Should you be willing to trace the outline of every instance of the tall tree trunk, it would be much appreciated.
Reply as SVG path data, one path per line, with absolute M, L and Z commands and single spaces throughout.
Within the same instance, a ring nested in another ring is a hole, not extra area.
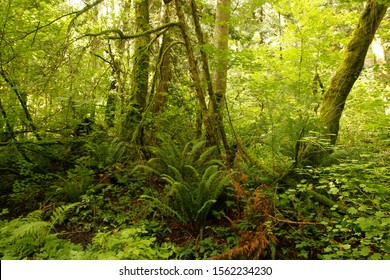
M 148 92 L 149 68 L 149 51 L 150 35 L 148 34 L 143 36 L 135 38 L 135 50 L 132 79 L 132 86 L 129 111 L 127 113 L 122 133 L 125 138 L 130 139 L 139 145 L 142 145 L 142 130 L 142 126 L 139 125 L 142 119 L 142 115 L 146 107 L 146 100 Z M 149 5 L 148 0 L 139 0 L 135 2 L 135 13 L 136 35 L 144 32 L 150 30 L 149 21 Z
M 365 8 L 352 35 L 351 39 L 345 51 L 344 58 L 332 79 L 328 90 L 324 93 L 323 101 L 320 112 L 320 121 L 325 133 L 329 136 L 330 141 L 333 146 L 336 142 L 339 130 L 339 122 L 348 96 L 355 82 L 359 76 L 363 68 L 366 55 L 370 45 L 381 22 L 387 10 L 387 6 L 380 4 L 373 0 L 369 0 L 366 4 Z
M 180 30 L 182 35 L 186 50 L 190 73 L 193 80 L 196 93 L 202 114 L 202 119 L 205 126 L 208 141 L 209 145 L 215 145 L 218 143 L 217 138 L 214 131 L 214 123 L 213 118 L 210 117 L 209 114 L 205 97 L 204 91 L 201 84 L 201 80 L 197 64 L 189 36 L 188 36 L 186 23 L 184 14 L 182 10 L 183 4 L 181 0 L 175 0 L 175 4 L 177 16 L 178 17 Z
M 200 50 L 203 72 L 208 93 L 210 102 L 209 109 L 210 114 L 209 115 L 212 119 L 214 124 L 214 128 L 216 137 L 216 143 L 219 148 L 219 141 L 223 140 L 222 141 L 224 148 L 227 153 L 229 152 L 229 148 L 222 118 L 222 110 L 220 106 L 221 104 L 217 102 L 217 98 L 214 91 L 212 78 L 209 65 L 208 56 L 203 47 L 206 44 L 199 20 L 198 11 L 197 5 L 195 0 L 191 0 L 190 4 L 196 32 L 198 43 L 201 47 L 200 46 Z
M 158 63 L 157 75 L 157 79 L 156 98 L 154 108 L 154 113 L 160 113 L 165 106 L 168 100 L 167 95 L 169 88 L 169 84 L 171 77 L 171 72 L 170 68 L 171 64 L 171 41 L 172 41 L 168 32 L 164 32 L 160 48 Z M 164 24 L 170 23 L 170 12 L 169 5 L 164 2 L 162 10 L 162 17 L 164 20 Z
M 117 91 L 118 87 L 116 81 L 117 80 L 112 80 L 110 85 L 110 89 L 108 94 L 106 107 L 105 112 L 105 121 L 108 127 L 112 128 L 113 127 L 114 127 L 115 120 L 116 102 L 116 96 L 115 92 Z
M 220 108 L 223 108 L 226 98 L 225 98 L 227 86 L 228 56 L 229 29 L 231 0 L 218 0 L 216 8 L 216 20 L 214 30 L 214 45 L 216 49 L 215 60 L 215 69 L 213 77 L 213 81 L 215 92 L 216 99 L 218 104 Z
M 215 67 L 213 75 L 213 82 L 216 105 L 215 106 L 217 110 L 214 114 L 215 115 L 220 126 L 221 137 L 229 160 L 233 157 L 231 150 L 228 145 L 223 125 L 223 110 L 226 101 L 227 79 L 228 66 L 229 58 L 228 60 L 229 44 L 228 46 L 229 38 L 229 32 L 231 0 L 218 0 L 216 6 L 216 20 L 214 28 L 214 45 L 216 50 L 215 57 Z

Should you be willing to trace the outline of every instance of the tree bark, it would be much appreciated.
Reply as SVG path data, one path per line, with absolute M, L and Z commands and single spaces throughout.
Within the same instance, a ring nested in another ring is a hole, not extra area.
M 146 34 L 143 36 L 135 38 L 135 44 L 134 46 L 135 50 L 132 79 L 132 86 L 129 110 L 127 113 L 122 133 L 125 138 L 135 141 L 135 144 L 142 145 L 142 127 L 138 127 L 142 119 L 142 115 L 146 107 L 146 100 L 148 92 L 149 68 L 149 60 L 150 62 L 149 52 L 150 34 Z M 135 1 L 136 33 L 142 33 L 150 30 L 149 21 L 149 5 L 148 0 L 143 0 L 139 1 Z
M 226 153 L 229 153 L 230 148 L 229 147 L 224 127 L 222 115 L 222 103 L 218 102 L 216 94 L 215 94 L 213 82 L 210 70 L 208 55 L 203 48 L 206 44 L 199 20 L 198 11 L 195 0 L 191 0 L 190 3 L 195 30 L 200 48 L 200 50 L 203 72 L 210 102 L 209 103 L 209 115 L 213 120 L 217 146 L 219 147 L 219 143 L 221 140 Z M 226 78 L 225 80 L 225 86 L 226 84 Z M 226 91 L 226 85 L 225 88 Z
M 230 12 L 231 0 L 218 0 L 216 8 L 216 20 L 214 30 L 214 45 L 216 49 L 215 60 L 215 69 L 213 77 L 213 81 L 215 92 L 216 99 L 218 104 L 220 108 L 223 108 L 225 102 L 225 98 L 227 86 L 228 58 L 229 27 L 230 17 Z
M 163 36 L 160 48 L 159 57 L 158 61 L 157 78 L 156 99 L 154 107 L 154 113 L 158 113 L 162 112 L 168 101 L 167 95 L 169 88 L 169 84 L 171 77 L 171 45 L 170 47 L 171 41 L 170 35 L 166 32 Z M 162 16 L 164 19 L 164 24 L 170 23 L 170 14 L 169 5 L 164 2 L 163 7 Z
M 116 80 L 112 80 L 110 85 L 110 89 L 108 94 L 105 112 L 105 121 L 107 125 L 107 126 L 111 128 L 114 127 L 115 120 L 116 102 L 116 97 L 115 92 L 117 91 L 117 87 Z
M 201 80 L 196 60 L 192 48 L 190 39 L 187 32 L 187 27 L 185 23 L 185 18 L 182 9 L 183 4 L 181 0 L 175 0 L 176 13 L 179 20 L 179 25 L 180 29 L 183 39 L 186 50 L 189 66 L 189 70 L 192 78 L 194 82 L 194 86 L 200 107 L 202 115 L 202 119 L 205 126 L 208 141 L 209 145 L 216 145 L 218 141 L 214 131 L 214 124 L 213 120 L 209 115 L 204 91 L 201 85 Z
M 227 79 L 229 56 L 229 32 L 231 0 L 218 0 L 216 6 L 216 20 L 214 28 L 214 45 L 216 50 L 215 57 L 215 66 L 213 76 L 213 82 L 215 98 L 216 103 L 214 107 L 217 109 L 214 113 L 217 119 L 217 123 L 219 124 L 221 136 L 229 161 L 233 158 L 233 153 L 227 142 L 226 135 L 223 124 L 223 118 L 224 116 L 223 111 L 226 101 Z
M 370 45 L 381 22 L 387 10 L 387 6 L 380 4 L 373 0 L 369 0 L 366 4 L 365 8 L 352 35 L 351 39 L 345 51 L 344 58 L 332 79 L 328 90 L 325 92 L 320 112 L 320 120 L 323 131 L 329 138 L 331 144 L 334 145 L 336 143 L 339 130 L 339 122 L 348 96 L 355 82 L 359 76 L 363 68 L 366 55 Z

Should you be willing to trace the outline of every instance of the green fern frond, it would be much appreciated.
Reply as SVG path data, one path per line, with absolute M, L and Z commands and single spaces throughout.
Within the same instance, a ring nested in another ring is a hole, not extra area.
M 207 167 L 211 165 L 216 165 L 222 167 L 224 164 L 222 160 L 216 159 L 212 159 L 203 164 L 203 166 Z
M 68 211 L 80 205 L 82 203 L 77 202 L 75 203 L 74 203 L 58 207 L 54 210 L 50 218 L 51 222 L 51 227 L 55 226 L 56 225 L 60 225 L 66 220 L 67 216 L 68 215 L 66 215 Z
M 137 165 L 131 170 L 130 174 L 132 174 L 136 172 L 136 171 L 143 170 L 147 172 L 159 174 L 159 172 L 155 169 L 147 165 Z
M 215 154 L 217 150 L 217 146 L 213 146 L 206 149 L 206 150 L 202 152 L 200 156 L 195 160 L 194 159 L 194 163 L 198 166 L 214 164 L 214 161 L 211 160 L 212 156 L 215 155 Z M 220 162 L 218 163 L 223 163 L 219 160 L 215 160 L 215 159 L 213 160 Z
M 114 139 L 110 144 L 109 155 L 111 155 L 110 158 L 112 163 L 115 163 L 119 161 L 123 156 L 128 145 L 129 144 L 125 142 L 121 142 L 116 139 Z
M 204 182 L 209 182 L 207 183 L 209 186 L 210 182 L 210 178 L 214 179 L 217 175 L 221 173 L 223 171 L 220 171 L 218 166 L 214 165 L 210 165 L 212 166 L 207 167 L 204 172 L 201 179 L 203 183 Z
M 193 144 L 191 150 L 187 151 L 187 149 L 184 149 L 183 152 L 183 158 L 186 158 L 188 163 L 190 164 L 196 162 L 197 158 L 199 158 L 206 144 L 206 141 L 198 141 L 200 142 L 195 142 L 194 145 L 191 141 L 189 144 Z M 189 145 L 188 147 L 190 147 Z
M 166 215 L 174 218 L 181 222 L 184 222 L 185 219 L 176 211 L 172 208 L 166 204 L 162 202 L 157 198 L 147 195 L 141 195 L 141 199 L 145 199 L 153 202 L 154 205 L 151 206 L 156 207 L 162 212 Z
M 211 199 L 211 200 L 206 201 L 202 206 L 197 212 L 195 218 L 196 221 L 200 221 L 202 222 L 206 219 L 208 214 L 211 207 L 216 201 L 215 199 Z
M 201 230 L 206 222 L 212 206 L 217 200 L 229 181 L 226 173 L 223 169 L 223 161 L 217 158 L 217 147 L 206 147 L 206 141 L 190 141 L 181 149 L 176 145 L 171 143 L 154 150 L 155 158 L 148 162 L 149 170 L 156 170 L 166 182 L 168 191 L 165 194 L 169 193 L 168 205 L 156 197 L 142 196 L 142 198 L 147 199 L 164 214 L 176 219 L 195 232 Z M 159 169 L 153 168 L 157 165 Z
M 168 170 L 172 172 L 173 176 L 171 177 L 175 178 L 175 180 L 179 181 L 183 181 L 183 177 L 182 174 L 175 166 L 169 165 L 168 168 Z
M 162 177 L 163 181 L 164 180 L 171 186 L 175 184 L 176 180 L 170 176 L 166 174 L 163 174 Z
M 192 172 L 193 177 L 195 178 L 199 177 L 199 173 L 193 166 L 189 165 L 187 165 L 183 166 L 187 169 L 191 170 Z
M 205 171 L 201 179 L 201 185 L 204 186 L 205 190 L 210 190 L 212 187 L 217 178 L 217 177 L 223 172 L 218 170 L 218 166 L 212 165 L 213 166 L 209 166 Z
M 41 221 L 29 221 L 31 222 L 24 223 L 14 229 L 12 239 L 18 239 L 28 235 L 41 235 L 47 233 L 51 226 L 51 222 Z
M 171 165 L 175 166 L 176 165 L 181 161 L 179 149 L 173 144 L 166 144 L 156 151 L 156 156 L 162 163 L 166 165 L 166 166 Z

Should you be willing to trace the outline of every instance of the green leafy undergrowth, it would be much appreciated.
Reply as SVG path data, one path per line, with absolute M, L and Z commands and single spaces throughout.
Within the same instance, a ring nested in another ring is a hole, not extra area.
M 44 201 L 45 197 L 45 191 L 49 188 L 50 184 L 53 179 L 52 175 L 46 173 L 42 173 L 38 166 L 32 163 L 28 162 L 24 160 L 17 160 L 15 168 L 19 174 L 18 178 L 13 182 L 13 188 L 12 192 L 9 197 L 10 203 L 12 206 L 12 211 L 23 213 L 31 211 L 38 208 L 40 202 Z
M 189 240 L 180 246 L 177 251 L 177 257 L 180 259 L 188 259 L 203 260 L 212 258 L 220 255 L 236 246 L 237 246 L 239 237 L 236 232 L 229 227 L 215 225 L 215 226 L 206 226 L 207 235 L 203 239 L 198 241 L 193 239 Z
M 161 260 L 166 259 L 173 258 L 175 254 L 175 247 L 168 243 L 160 243 L 156 241 L 156 237 L 151 236 L 143 225 L 109 231 L 98 232 L 92 240 L 92 243 L 88 245 L 85 249 L 79 244 L 75 244 L 67 240 L 59 238 L 59 233 L 56 233 L 54 226 L 63 223 L 66 217 L 66 212 L 78 205 L 72 204 L 55 209 L 49 221 L 42 220 L 43 211 L 39 210 L 33 212 L 25 217 L 21 217 L 10 221 L 1 220 L 0 224 L 2 228 L 0 231 L 0 258 L 3 259 L 129 259 L 133 260 L 146 259 L 157 259 Z
M 298 223 L 289 225 L 293 230 L 286 231 L 284 227 L 280 228 L 278 234 L 285 243 L 294 244 L 294 248 L 283 248 L 281 253 L 290 257 L 306 259 L 312 258 L 327 259 L 390 259 L 390 167 L 375 154 L 367 154 L 364 159 L 345 161 L 339 164 L 321 168 L 307 168 L 307 173 L 312 175 L 313 180 L 304 180 L 294 189 L 290 189 L 279 196 L 278 207 L 283 215 L 299 221 L 312 221 L 312 224 Z M 328 209 L 315 200 L 309 195 L 312 189 L 338 203 L 333 208 Z M 366 157 L 371 157 L 368 161 Z
M 93 239 L 91 246 L 88 247 L 83 258 L 90 259 L 118 259 L 141 260 L 165 260 L 174 256 L 175 248 L 172 244 L 166 243 L 158 244 L 155 237 L 151 237 L 147 235 L 147 230 L 143 227 L 132 227 L 124 229 L 115 232 L 99 232 Z
M 54 227 L 63 223 L 66 218 L 68 211 L 77 206 L 77 204 L 71 204 L 59 207 L 54 210 L 49 220 L 43 220 L 44 211 L 40 210 L 33 211 L 25 217 L 21 217 L 8 221 L 4 220 L 0 221 L 1 225 L 0 236 L 0 254 L 2 259 L 68 259 L 72 258 L 72 254 L 81 249 L 81 246 L 73 244 L 66 240 L 59 239 L 54 231 Z

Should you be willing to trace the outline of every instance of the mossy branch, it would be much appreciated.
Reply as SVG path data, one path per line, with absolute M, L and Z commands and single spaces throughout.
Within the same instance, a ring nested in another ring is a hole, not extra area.
M 80 38 L 85 37 L 95 37 L 107 35 L 106 37 L 107 39 L 116 40 L 121 40 L 132 39 L 141 37 L 155 33 L 163 30 L 165 31 L 170 28 L 174 26 L 178 26 L 178 22 L 169 22 L 171 23 L 164 24 L 160 26 L 153 29 L 147 30 L 147 31 L 135 34 L 125 34 L 122 30 L 118 29 L 110 29 L 106 30 L 96 33 L 87 33 L 85 34 Z M 116 34 L 116 36 L 112 35 L 109 34 Z

